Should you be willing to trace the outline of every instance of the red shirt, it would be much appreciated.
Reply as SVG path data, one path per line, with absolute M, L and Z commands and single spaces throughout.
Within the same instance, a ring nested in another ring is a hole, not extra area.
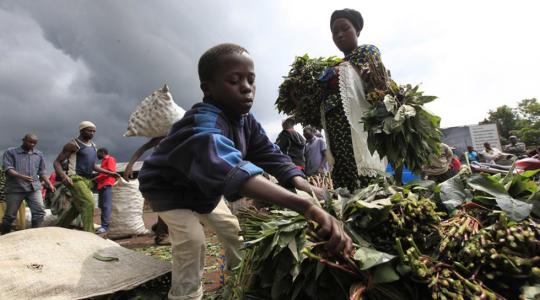
M 451 163 L 452 168 L 456 171 L 459 171 L 461 166 L 461 162 L 455 157 L 453 157 Z
M 101 189 L 105 186 L 109 185 L 111 186 L 115 184 L 116 180 L 114 177 L 103 173 L 99 173 L 96 179 L 98 191 L 99 190 Z M 116 159 L 110 155 L 106 155 L 102 160 L 101 164 L 101 168 L 108 170 L 112 172 L 116 172 Z

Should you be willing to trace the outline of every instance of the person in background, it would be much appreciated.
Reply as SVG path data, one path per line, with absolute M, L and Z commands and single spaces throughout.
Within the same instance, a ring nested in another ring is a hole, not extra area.
M 423 167 L 423 172 L 425 176 L 429 179 L 439 183 L 451 178 L 452 174 L 452 170 L 450 165 L 453 157 L 453 153 L 451 149 L 447 144 L 441 143 L 440 146 L 440 155 L 433 153 L 430 158 L 430 164 Z
M 116 182 L 116 177 L 105 173 L 100 173 L 95 179 L 97 183 L 98 195 L 98 206 L 101 211 L 101 226 L 96 231 L 97 234 L 104 234 L 108 232 L 110 219 L 112 211 L 112 187 Z M 101 161 L 101 168 L 111 172 L 116 173 L 116 159 L 112 156 L 111 156 L 106 148 L 99 148 L 97 151 L 97 156 Z
M 315 136 L 314 129 L 308 126 L 303 129 L 303 133 L 306 140 L 305 151 L 305 172 L 306 176 L 312 176 L 326 173 L 325 165 L 326 159 L 325 160 L 326 145 L 323 139 Z
M 519 158 L 520 158 L 526 155 L 526 147 L 525 143 L 521 142 L 519 142 L 516 136 L 510 136 L 509 138 L 510 144 L 506 145 L 504 148 L 504 152 L 507 153 L 512 154 Z
M 43 181 L 46 187 L 54 192 L 54 186 L 50 183 L 45 173 L 45 163 L 43 153 L 35 148 L 38 142 L 37 135 L 29 133 L 24 136 L 21 146 L 8 149 L 3 155 L 3 171 L 6 175 L 5 188 L 5 197 L 6 207 L 3 219 L 2 218 L 1 234 L 6 234 L 12 231 L 12 224 L 23 200 L 25 200 L 31 212 L 31 225 L 33 229 L 41 226 L 45 213 L 43 201 L 41 193 L 41 181 Z
M 276 142 L 282 152 L 290 157 L 294 164 L 301 170 L 305 170 L 305 164 L 304 149 L 306 142 L 300 133 L 296 132 L 294 128 L 295 122 L 293 118 L 287 118 L 282 122 L 282 126 L 283 130 L 278 136 Z
M 479 157 L 478 153 L 474 148 L 473 146 L 467 146 L 467 152 L 464 154 L 467 155 L 468 159 L 470 163 L 475 162 L 479 162 Z
M 61 152 L 54 162 L 54 167 L 56 174 L 60 177 L 63 184 L 68 188 L 72 195 L 72 206 L 58 218 L 57 225 L 61 227 L 69 227 L 73 220 L 80 214 L 83 225 L 83 230 L 90 232 L 94 232 L 94 225 L 93 221 L 94 209 L 94 201 L 91 189 L 93 174 L 94 171 L 119 178 L 119 174 L 102 168 L 96 165 L 97 155 L 96 147 L 92 140 L 96 132 L 96 127 L 92 122 L 84 121 L 79 124 L 79 136 L 65 144 Z M 62 163 L 68 160 L 68 169 L 66 173 L 62 167 Z
M 504 157 L 504 155 L 499 149 L 491 147 L 491 146 L 488 142 L 484 142 L 484 150 L 480 152 L 480 154 L 487 163 L 496 163 L 496 161 Z
M 452 176 L 455 176 L 459 171 L 461 167 L 461 162 L 458 156 L 457 155 L 453 155 L 451 162 L 451 167 L 452 173 L 451 171 Z

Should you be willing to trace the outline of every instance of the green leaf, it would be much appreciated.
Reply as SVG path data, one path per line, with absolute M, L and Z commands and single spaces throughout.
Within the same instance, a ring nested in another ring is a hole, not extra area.
M 317 262 L 316 271 L 315 279 L 318 279 L 321 274 L 324 270 L 325 269 L 325 265 L 319 262 Z
M 354 259 L 359 262 L 360 270 L 366 270 L 378 265 L 386 263 L 395 258 L 395 256 L 384 252 L 379 251 L 375 249 L 367 247 L 362 247 L 357 249 L 355 254 Z
M 497 204 L 503 211 L 507 213 L 510 218 L 516 221 L 520 221 L 528 217 L 532 209 L 532 205 L 528 203 L 512 198 L 506 191 L 504 187 L 497 180 L 492 177 L 476 174 L 467 181 L 469 186 L 474 189 L 488 194 L 495 197 L 495 200 Z
M 103 256 L 97 253 L 94 253 L 92 257 L 100 261 L 107 262 L 119 261 L 119 258 L 115 257 L 107 256 Z
M 385 263 L 380 265 L 376 266 L 373 272 L 373 279 L 372 279 L 374 284 L 385 283 L 393 282 L 399 280 L 400 278 L 399 274 L 395 270 L 390 263 Z
M 449 212 L 453 210 L 465 202 L 472 200 L 472 195 L 470 191 L 466 190 L 463 182 L 459 175 L 457 175 L 444 182 L 440 184 L 440 197 L 443 204 L 447 210 Z
M 533 286 L 528 285 L 521 288 L 523 298 L 526 300 L 536 300 L 540 299 L 540 285 L 538 284 L 537 284 Z
M 538 173 L 539 171 L 540 173 L 540 169 L 536 169 L 538 170 L 531 170 L 525 171 L 525 172 L 520 175 L 527 178 L 528 178 L 532 177 Z

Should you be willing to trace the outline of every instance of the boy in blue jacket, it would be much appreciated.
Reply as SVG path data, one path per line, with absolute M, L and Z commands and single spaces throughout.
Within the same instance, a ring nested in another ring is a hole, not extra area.
M 352 253 L 352 242 L 338 221 L 310 200 L 299 196 L 269 181 L 262 176 L 263 170 L 275 176 L 283 186 L 321 195 L 322 190 L 309 185 L 301 171 L 269 140 L 261 126 L 249 112 L 254 102 L 255 90 L 255 79 L 254 64 L 247 50 L 235 44 L 221 44 L 210 49 L 201 56 L 198 67 L 201 88 L 204 94 L 203 102 L 195 104 L 180 121 L 174 124 L 171 130 L 145 162 L 139 174 L 140 190 L 158 214 L 168 224 L 173 254 L 172 284 L 168 299 L 202 299 L 203 291 L 201 282 L 204 266 L 205 238 L 201 222 L 215 230 L 227 250 L 232 253 L 234 245 L 238 246 L 238 221 L 230 212 L 222 200 L 222 196 L 231 201 L 247 196 L 279 205 L 294 210 L 320 225 L 318 233 L 322 238 L 329 240 L 327 247 L 333 253 L 344 251 L 347 256 Z M 231 262 L 228 256 L 229 268 L 240 261 Z

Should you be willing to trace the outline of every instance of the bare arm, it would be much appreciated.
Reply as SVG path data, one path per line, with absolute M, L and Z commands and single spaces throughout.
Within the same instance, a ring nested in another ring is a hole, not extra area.
M 60 154 L 58 155 L 53 164 L 56 174 L 62 178 L 62 182 L 66 185 L 68 186 L 72 186 L 73 184 L 72 180 L 69 178 L 62 168 L 61 163 L 66 160 L 74 153 L 78 151 L 77 147 L 71 143 L 67 143 L 63 148 Z
M 9 169 L 6 171 L 6 175 L 7 174 L 10 176 L 19 178 L 28 182 L 32 182 L 33 180 L 34 179 L 30 176 L 24 175 L 19 173 L 14 170 L 16 169 Z
M 99 166 L 95 165 L 93 169 L 95 171 L 99 173 L 103 173 L 112 176 L 117 177 L 121 176 L 118 173 L 114 172 L 111 171 L 103 168 Z
M 40 176 L 40 179 L 44 182 L 46 187 L 54 193 L 56 189 L 55 188 L 53 184 L 52 184 L 47 176 Z
M 331 253 L 338 253 L 343 251 L 345 255 L 351 255 L 352 251 L 352 240 L 344 231 L 340 223 L 333 217 L 320 207 L 315 205 L 308 199 L 303 198 L 277 185 L 270 182 L 260 175 L 257 175 L 247 180 L 241 189 L 241 193 L 247 196 L 265 201 L 287 208 L 291 209 L 305 216 L 305 218 L 316 222 L 320 227 L 317 233 L 321 238 L 329 240 L 326 247 Z
M 133 166 L 142 155 L 148 150 L 158 145 L 159 143 L 164 137 L 155 137 L 150 140 L 137 149 L 130 159 L 125 169 L 124 174 L 124 179 L 129 180 L 129 178 L 133 178 L 133 169 L 132 171 Z

